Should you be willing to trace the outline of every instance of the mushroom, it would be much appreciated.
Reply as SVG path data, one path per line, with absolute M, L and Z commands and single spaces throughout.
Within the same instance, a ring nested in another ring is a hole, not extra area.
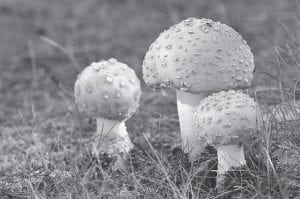
M 94 62 L 83 70 L 78 76 L 74 86 L 75 98 L 76 103 L 80 109 L 86 112 L 90 116 L 97 118 L 97 134 L 99 146 L 99 150 L 110 155 L 119 154 L 126 154 L 134 147 L 129 137 L 126 129 L 125 122 L 137 109 L 139 106 L 139 100 L 141 96 L 141 91 L 140 82 L 133 69 L 129 68 L 126 64 L 119 62 L 115 59 L 112 58 L 107 61 Z
M 209 96 L 201 101 L 199 105 L 195 108 L 194 117 L 194 127 L 197 133 L 198 139 L 205 141 L 215 147 L 217 151 L 218 161 L 218 166 L 217 187 L 222 187 L 226 172 L 232 167 L 239 167 L 247 164 L 244 155 L 244 144 L 261 129 L 263 124 L 261 111 L 257 103 L 251 98 L 248 95 L 241 92 L 236 92 L 231 90 L 226 92 L 222 91 Z
M 254 66 L 253 55 L 245 40 L 243 40 L 240 34 L 230 27 L 219 22 L 215 22 L 209 19 L 203 19 L 189 18 L 171 27 L 167 30 L 161 33 L 151 46 L 145 56 L 143 64 L 143 77 L 147 85 L 155 88 L 160 87 L 168 87 L 176 89 L 178 113 L 181 131 L 182 145 L 183 151 L 190 154 L 190 159 L 194 159 L 194 155 L 203 151 L 205 145 L 196 139 L 192 121 L 194 109 L 203 98 L 214 92 L 222 90 L 241 89 L 250 87 Z

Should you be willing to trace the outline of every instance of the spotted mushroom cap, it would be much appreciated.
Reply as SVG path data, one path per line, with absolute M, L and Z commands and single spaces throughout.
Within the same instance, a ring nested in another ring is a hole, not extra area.
M 154 43 L 150 47 L 144 58 L 143 66 L 144 80 L 148 86 L 157 87 L 171 87 L 193 93 L 198 93 L 209 92 L 219 90 L 226 90 L 249 87 L 252 79 L 252 73 L 254 69 L 254 64 L 253 55 L 245 40 L 243 40 L 240 34 L 230 27 L 219 22 L 215 22 L 209 19 L 203 19 L 189 18 L 171 27 L 167 30 L 161 33 Z
M 199 105 L 196 107 L 194 115 L 194 126 L 196 130 L 198 138 L 214 145 L 224 145 L 239 144 L 246 141 L 246 138 L 248 138 L 262 128 L 262 114 L 260 109 L 257 103 L 251 98 L 248 95 L 241 92 L 236 92 L 232 90 L 226 92 L 222 91 L 209 96 L 201 101 Z
M 78 76 L 74 88 L 76 104 L 89 115 L 93 117 L 100 117 L 106 119 L 121 121 L 131 116 L 135 112 L 139 105 L 139 100 L 141 96 L 141 91 L 140 82 L 133 69 L 129 68 L 126 64 L 119 62 L 115 59 L 112 58 L 107 61 L 94 62 L 83 70 Z

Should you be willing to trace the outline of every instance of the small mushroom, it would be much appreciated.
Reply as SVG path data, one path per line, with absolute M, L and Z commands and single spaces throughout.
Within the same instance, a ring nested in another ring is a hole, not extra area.
M 212 93 L 222 90 L 227 90 L 248 88 L 252 80 L 252 74 L 254 67 L 253 55 L 245 40 L 243 40 L 240 34 L 230 27 L 219 22 L 215 22 L 209 19 L 203 19 L 189 18 L 171 27 L 167 30 L 161 33 L 151 46 L 145 56 L 143 64 L 143 77 L 147 85 L 155 88 L 160 87 L 170 87 L 176 89 L 178 113 L 179 117 L 181 131 L 182 145 L 184 152 L 189 153 L 192 160 L 195 153 L 203 151 L 205 145 L 196 139 L 196 135 L 192 126 L 192 119 L 195 106 L 199 104 L 200 100 Z
M 133 69 L 129 68 L 126 64 L 119 62 L 115 59 L 112 58 L 107 61 L 94 62 L 83 70 L 78 76 L 74 87 L 75 99 L 77 106 L 88 115 L 97 119 L 97 134 L 99 146 L 98 151 L 111 155 L 128 153 L 133 146 L 126 129 L 125 122 L 137 109 L 139 106 L 139 101 L 141 94 L 140 82 Z
M 216 148 L 218 157 L 218 166 L 217 187 L 221 188 L 224 181 L 224 177 L 227 171 L 232 167 L 239 167 L 247 164 L 244 155 L 244 144 L 262 128 L 262 113 L 257 103 L 245 93 L 232 91 L 227 92 L 223 91 L 212 95 L 202 100 L 195 110 L 194 117 L 194 125 L 198 138 L 199 139 L 207 142 Z

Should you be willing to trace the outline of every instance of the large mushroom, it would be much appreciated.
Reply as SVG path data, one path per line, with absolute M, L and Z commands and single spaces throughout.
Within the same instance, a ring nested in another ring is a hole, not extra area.
M 244 153 L 244 144 L 262 128 L 262 113 L 257 103 L 251 98 L 248 95 L 241 92 L 236 92 L 232 90 L 227 92 L 223 91 L 214 94 L 202 100 L 195 110 L 194 117 L 194 125 L 198 138 L 212 145 L 216 148 L 218 157 L 218 166 L 217 187 L 222 188 L 226 172 L 232 167 L 240 167 L 246 164 Z
M 203 19 L 189 18 L 171 27 L 159 35 L 146 54 L 143 64 L 143 77 L 147 85 L 155 88 L 160 87 L 170 87 L 176 89 L 178 113 L 181 131 L 182 145 L 184 152 L 189 153 L 192 160 L 194 155 L 204 150 L 204 144 L 197 140 L 193 127 L 192 119 L 195 106 L 199 104 L 200 100 L 212 93 L 222 90 L 239 89 L 248 88 L 250 85 L 254 68 L 253 55 L 245 40 L 243 40 L 240 34 L 230 27 L 219 22 L 215 22 L 209 19 Z
M 78 76 L 74 86 L 75 98 L 78 107 L 87 113 L 87 115 L 97 118 L 97 134 L 99 146 L 98 150 L 107 154 L 112 155 L 124 153 L 125 155 L 128 151 L 134 147 L 129 137 L 126 129 L 125 122 L 137 109 L 139 106 L 139 101 L 141 94 L 140 82 L 133 69 L 129 68 L 126 64 L 119 62 L 115 59 L 112 58 L 107 61 L 94 62 L 83 70 Z

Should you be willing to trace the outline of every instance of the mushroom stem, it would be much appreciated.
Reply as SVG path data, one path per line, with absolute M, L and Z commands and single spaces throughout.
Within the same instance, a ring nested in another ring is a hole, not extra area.
M 205 97 L 204 95 L 196 94 L 191 94 L 183 91 L 177 90 L 176 89 L 177 101 L 177 106 L 180 125 L 182 142 L 182 148 L 185 153 L 189 153 L 189 158 L 192 163 L 196 158 L 199 153 L 203 152 L 203 151 L 205 147 L 205 143 L 197 138 L 197 135 L 195 130 L 193 126 L 193 119 L 194 115 L 195 107 L 199 105 L 200 101 Z
M 220 189 L 224 188 L 225 178 L 226 173 L 230 170 L 231 167 L 239 167 L 247 164 L 246 163 L 246 162 L 244 154 L 244 148 L 243 146 L 233 145 L 225 145 L 216 147 L 217 151 L 218 159 L 218 166 L 217 183 L 216 187 L 220 190 Z
M 102 118 L 97 118 L 97 148 L 101 150 L 102 148 L 104 152 L 105 152 L 109 154 L 122 153 L 128 153 L 133 147 L 133 145 L 129 137 L 125 124 L 125 120 L 121 121 L 109 120 Z

